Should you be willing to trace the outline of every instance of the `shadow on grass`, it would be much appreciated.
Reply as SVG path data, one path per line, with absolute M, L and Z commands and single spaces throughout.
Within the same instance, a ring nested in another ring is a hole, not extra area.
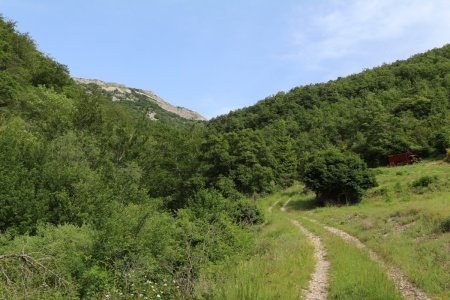
M 293 200 L 288 204 L 288 208 L 291 210 L 301 211 L 305 211 L 312 210 L 318 207 L 322 207 L 322 205 L 316 200 L 315 195 L 307 195 L 305 196 L 304 196 L 299 199 Z

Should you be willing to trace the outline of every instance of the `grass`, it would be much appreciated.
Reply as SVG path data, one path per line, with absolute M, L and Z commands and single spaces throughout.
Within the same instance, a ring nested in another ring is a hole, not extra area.
M 300 219 L 303 225 L 320 237 L 327 250 L 327 258 L 330 262 L 329 279 L 329 292 L 328 299 L 381 299 L 385 300 L 402 299 L 394 284 L 389 278 L 384 270 L 376 263 L 371 260 L 366 252 L 355 247 L 347 242 L 323 229 L 323 228 L 308 221 Z
M 267 215 L 267 222 L 255 236 L 255 250 L 249 257 L 233 259 L 218 269 L 211 270 L 204 281 L 215 282 L 213 295 L 205 298 L 210 299 L 287 299 L 299 299 L 302 289 L 307 287 L 310 275 L 313 271 L 315 264 L 312 247 L 298 229 L 291 224 L 288 218 L 279 211 L 280 204 L 287 200 L 287 194 L 279 194 L 263 199 L 261 203 L 267 212 L 267 207 L 278 199 L 282 199 L 277 207 Z
M 433 162 L 427 162 L 422 164 L 393 168 L 379 168 L 377 178 L 379 186 L 369 191 L 361 203 L 353 206 L 335 207 L 314 207 L 313 195 L 297 196 L 288 208 L 300 211 L 324 223 L 340 228 L 357 237 L 387 261 L 400 267 L 411 281 L 421 288 L 430 296 L 436 299 L 450 299 L 450 165 Z
M 331 207 L 317 207 L 312 194 L 301 194 L 302 187 L 298 185 L 280 193 L 264 198 L 259 201 L 262 210 L 267 212 L 266 218 L 267 222 L 255 232 L 254 252 L 247 256 L 230 259 L 228 263 L 210 270 L 205 274 L 198 287 L 198 299 L 298 299 L 301 295 L 301 290 L 307 287 L 309 278 L 314 269 L 313 249 L 304 236 L 290 223 L 289 218 L 298 219 L 307 228 L 321 237 L 328 254 L 327 258 L 330 262 L 329 299 L 401 299 L 400 295 L 384 270 L 376 263 L 371 260 L 366 252 L 357 248 L 313 223 L 300 218 L 301 215 L 309 216 L 321 222 L 344 230 L 357 237 L 387 262 L 399 266 L 409 279 L 434 299 L 450 299 L 450 165 L 433 162 L 427 162 L 416 165 L 393 168 L 377 168 L 377 179 L 379 186 L 368 191 L 362 202 L 354 206 Z M 290 198 L 289 213 L 283 213 L 278 209 Z M 279 200 L 272 213 L 268 213 L 268 207 Z M 206 283 L 210 292 L 202 292 L 202 282 Z

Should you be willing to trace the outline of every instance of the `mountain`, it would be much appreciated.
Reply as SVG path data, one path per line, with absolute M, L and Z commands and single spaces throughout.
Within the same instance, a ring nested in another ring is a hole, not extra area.
M 179 119 L 199 121 L 206 121 L 206 118 L 198 113 L 183 107 L 174 106 L 167 102 L 151 91 L 128 87 L 122 84 L 105 82 L 95 79 L 73 78 L 76 82 L 88 90 L 88 91 L 99 90 L 104 97 L 114 102 L 118 102 L 134 111 L 141 112 L 148 109 L 147 115 L 151 120 L 172 119 Z

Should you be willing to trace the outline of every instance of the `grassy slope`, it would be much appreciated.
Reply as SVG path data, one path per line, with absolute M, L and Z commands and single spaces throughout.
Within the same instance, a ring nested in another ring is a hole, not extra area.
M 283 193 L 264 198 L 260 203 L 262 207 L 267 213 L 267 223 L 259 229 L 255 236 L 255 250 L 248 257 L 232 259 L 228 264 L 210 271 L 206 276 L 206 281 L 216 283 L 213 287 L 213 296 L 205 298 L 223 299 L 298 299 L 303 288 L 307 287 L 309 275 L 314 269 L 313 247 L 307 243 L 306 238 L 290 222 L 279 210 L 281 204 L 288 199 L 290 193 Z M 267 208 L 278 200 L 282 200 L 273 209 L 272 213 L 268 212 Z
M 314 265 L 311 246 L 295 227 L 289 222 L 289 218 L 298 219 L 310 230 L 321 237 L 327 249 L 330 263 L 330 274 L 329 299 L 400 299 L 401 297 L 383 270 L 375 263 L 371 261 L 366 253 L 352 246 L 318 226 L 302 219 L 300 215 L 305 215 L 344 230 L 357 237 L 387 261 L 400 267 L 412 282 L 416 284 L 434 299 L 450 299 L 450 233 L 446 231 L 450 216 L 450 165 L 433 162 L 427 162 L 418 165 L 393 168 L 379 168 L 377 177 L 379 186 L 368 191 L 367 195 L 360 204 L 346 207 L 314 207 L 313 195 L 302 195 L 300 185 L 285 191 L 263 199 L 259 203 L 265 211 L 272 203 L 279 200 L 272 213 L 268 213 L 268 222 L 256 235 L 256 250 L 252 256 L 232 261 L 220 270 L 215 270 L 217 286 L 214 291 L 215 299 L 297 299 L 308 283 L 309 274 L 313 271 Z M 430 176 L 433 181 L 427 186 L 412 187 L 413 183 L 424 176 Z M 291 197 L 288 214 L 279 211 L 280 206 Z
M 438 299 L 450 299 L 450 234 L 449 230 L 450 216 L 450 165 L 436 162 L 427 162 L 422 164 L 393 168 L 380 168 L 377 178 L 379 183 L 378 187 L 370 190 L 364 200 L 358 205 L 346 207 L 333 207 L 313 208 L 312 195 L 300 197 L 289 206 L 327 224 L 344 230 L 357 237 L 378 253 L 387 261 L 401 267 L 410 280 L 421 288 L 432 297 Z M 427 186 L 414 187 L 413 183 L 423 176 L 430 176 L 433 181 Z
M 329 281 L 329 290 L 328 299 L 379 299 L 387 300 L 402 299 L 394 284 L 388 277 L 384 270 L 376 263 L 371 260 L 365 251 L 359 249 L 328 232 L 319 226 L 301 219 L 301 222 L 310 230 L 322 238 L 328 253 L 327 258 L 330 262 Z

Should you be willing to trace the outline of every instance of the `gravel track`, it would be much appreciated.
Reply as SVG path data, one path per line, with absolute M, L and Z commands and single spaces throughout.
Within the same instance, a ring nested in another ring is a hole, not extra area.
M 356 247 L 363 250 L 367 251 L 371 259 L 376 262 L 384 268 L 387 272 L 389 276 L 392 280 L 405 299 L 418 300 L 432 300 L 425 293 L 412 283 L 408 280 L 404 273 L 397 267 L 389 264 L 382 260 L 380 256 L 370 249 L 358 239 L 342 230 L 329 226 L 322 224 L 316 220 L 306 217 L 302 217 L 305 219 L 317 225 L 321 226 L 330 232 L 340 237 L 344 240 L 352 244 Z
M 278 204 L 280 200 L 278 200 L 272 204 L 268 209 L 269 212 L 271 213 L 274 207 Z
M 283 205 L 281 208 L 281 211 L 285 212 L 287 210 L 287 206 L 291 200 L 291 198 L 289 198 Z
M 315 269 L 311 276 L 311 278 L 308 285 L 308 289 L 303 290 L 303 297 L 308 300 L 324 300 L 327 298 L 328 290 L 328 271 L 330 264 L 326 259 L 326 251 L 319 237 L 315 235 L 304 227 L 296 220 L 291 220 L 292 224 L 294 224 L 309 240 L 313 244 L 314 248 L 314 255 L 316 262 Z

